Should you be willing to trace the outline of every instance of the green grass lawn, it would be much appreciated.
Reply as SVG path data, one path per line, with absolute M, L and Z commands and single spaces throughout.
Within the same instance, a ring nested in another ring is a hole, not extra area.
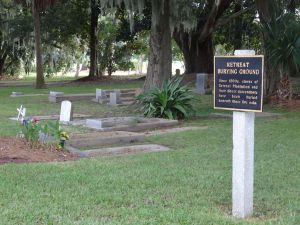
M 272 118 L 257 118 L 255 132 L 255 172 L 254 217 L 247 220 L 235 219 L 231 217 L 231 164 L 232 142 L 232 119 L 209 118 L 208 114 L 212 111 L 212 96 L 197 97 L 196 105 L 198 117 L 185 121 L 186 125 L 208 126 L 207 129 L 170 134 L 147 138 L 148 142 L 163 144 L 170 147 L 172 151 L 166 152 L 120 156 L 101 157 L 70 162 L 60 163 L 10 164 L 0 165 L 0 224 L 83 224 L 118 224 L 122 225 L 163 224 L 197 225 L 266 224 L 296 225 L 300 224 L 300 112 L 289 112 L 268 107 L 268 111 L 282 112 L 282 117 Z M 16 109 L 21 103 L 25 105 L 30 115 L 59 113 L 59 104 L 48 103 L 46 96 L 26 98 L 12 98 L 8 97 L 12 90 L 28 93 L 46 93 L 50 90 L 37 91 L 29 88 L 0 88 L 0 95 L 0 136 L 14 136 L 19 126 L 6 118 L 16 115 Z M 75 113 L 87 113 L 95 115 L 131 115 L 131 111 L 125 108 L 112 108 L 85 102 L 75 103 Z M 94 92 L 95 86 L 54 88 L 69 93 Z M 116 87 L 107 85 L 106 89 Z

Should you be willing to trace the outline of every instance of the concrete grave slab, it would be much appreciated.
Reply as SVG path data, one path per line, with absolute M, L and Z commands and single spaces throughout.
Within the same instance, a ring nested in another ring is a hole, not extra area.
M 93 93 L 86 93 L 84 94 L 76 94 L 60 95 L 49 95 L 49 102 L 58 103 L 59 103 L 66 100 L 73 101 L 92 100 L 95 96 L 95 94 Z
M 102 129 L 103 125 L 102 124 L 102 120 L 100 119 L 87 119 L 86 122 L 86 126 L 90 128 L 98 129 Z
M 153 136 L 167 134 L 172 133 L 176 133 L 181 132 L 188 131 L 203 130 L 208 128 L 207 126 L 199 127 L 192 126 L 188 127 L 182 127 L 170 128 L 157 130 L 144 132 L 143 134 L 145 134 L 147 136 Z
M 74 125 L 83 125 L 88 127 L 94 129 L 102 131 L 140 131 L 160 128 L 174 126 L 178 124 L 178 120 L 172 120 L 157 118 L 153 118 L 131 117 L 113 117 L 111 118 L 107 118 L 91 119 L 90 118 L 88 123 L 85 121 L 76 121 L 76 123 L 71 123 Z M 93 125 L 89 126 L 90 123 L 93 123 Z
M 68 145 L 69 145 L 76 148 L 90 148 L 108 145 L 126 144 L 141 141 L 143 141 L 146 135 L 132 132 L 117 131 L 113 131 L 115 132 L 99 132 L 89 133 L 79 134 L 75 134 L 71 136 L 69 142 L 68 140 Z
M 83 151 L 81 151 L 73 147 L 69 147 L 67 144 L 66 149 L 73 153 L 78 155 L 81 157 L 90 157 L 101 156 L 120 155 L 124 155 L 141 153 L 158 152 L 168 151 L 170 150 L 168 147 L 160 145 L 152 144 L 149 144 L 145 145 L 137 145 L 120 147 L 106 148 L 98 149 L 94 149 Z
M 14 98 L 21 97 L 30 97 L 41 96 L 45 96 L 48 94 L 12 94 L 9 96 Z M 14 93 L 13 91 L 12 93 Z
M 9 96 L 14 97 L 22 96 L 24 94 L 21 92 L 11 92 L 13 93 Z

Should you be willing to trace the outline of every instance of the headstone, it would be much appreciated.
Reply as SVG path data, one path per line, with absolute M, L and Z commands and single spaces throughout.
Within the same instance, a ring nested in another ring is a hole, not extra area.
M 21 121 L 21 122 L 25 119 L 26 113 L 26 108 L 22 107 L 24 106 L 22 104 L 19 109 L 18 107 L 17 110 L 18 112 L 17 121 Z
M 70 122 L 73 118 L 72 103 L 69 101 L 62 101 L 61 106 L 60 118 L 60 122 L 65 123 L 66 123 Z
M 104 90 L 100 89 L 96 89 L 96 101 L 102 104 L 102 103 L 106 103 L 107 102 L 107 98 L 106 93 Z
M 114 91 L 110 93 L 110 103 L 108 104 L 113 105 L 118 105 L 122 103 L 121 100 L 121 94 L 120 90 L 114 90 Z
M 50 91 L 48 99 L 49 99 L 49 102 L 53 102 L 56 103 L 57 102 L 56 97 L 60 97 L 64 96 L 64 92 L 60 92 Z
M 199 73 L 197 74 L 196 75 L 196 93 L 202 95 L 204 95 L 206 92 L 207 81 L 208 75 L 205 73 Z
M 87 119 L 86 122 L 86 126 L 90 128 L 101 129 L 102 129 L 102 120 L 98 119 Z

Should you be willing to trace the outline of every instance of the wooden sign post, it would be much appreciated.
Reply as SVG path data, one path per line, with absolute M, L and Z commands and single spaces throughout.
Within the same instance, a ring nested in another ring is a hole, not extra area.
M 232 215 L 239 218 L 244 218 L 252 216 L 253 210 L 253 191 L 254 169 L 254 132 L 255 112 L 262 112 L 263 94 L 263 56 L 255 56 L 254 50 L 235 50 L 235 56 L 215 56 L 214 73 L 214 108 L 218 109 L 233 110 L 233 145 L 232 168 Z

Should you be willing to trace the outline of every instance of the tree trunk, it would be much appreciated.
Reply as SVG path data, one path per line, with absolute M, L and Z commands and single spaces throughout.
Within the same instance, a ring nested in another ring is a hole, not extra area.
M 243 22 L 242 18 L 238 17 L 234 20 L 235 25 L 234 28 L 234 49 L 242 49 L 242 32 L 240 32 L 243 28 Z M 242 6 L 243 2 L 242 0 L 238 0 L 235 5 L 234 8 L 234 13 L 236 13 L 242 10 Z
M 80 71 L 82 67 L 81 64 L 77 63 L 76 66 L 75 78 L 78 78 L 79 76 Z
M 159 1 L 157 0 L 152 0 L 152 22 L 150 38 L 150 49 L 146 79 L 144 85 L 144 91 L 145 91 L 154 87 L 162 87 L 164 81 L 170 78 L 172 73 L 172 64 L 171 41 L 170 21 L 169 23 L 170 16 L 170 0 Z M 160 7 L 163 1 L 163 7 Z
M 4 54 L 2 58 L 0 58 L 0 77 L 1 77 L 5 74 L 3 74 L 5 62 L 7 57 L 7 54 Z
M 90 37 L 90 64 L 89 77 L 97 77 L 99 76 L 99 72 L 97 64 L 97 59 L 98 59 L 97 55 L 98 41 L 97 33 L 98 27 L 98 21 L 100 12 L 97 0 L 91 0 L 91 11 Z
M 230 5 L 231 1 L 229 0 L 220 0 L 218 1 L 208 1 L 208 3 L 203 11 L 207 11 L 209 12 L 206 17 L 200 15 L 197 22 L 197 26 L 196 30 L 185 32 L 183 28 L 176 29 L 172 36 L 182 51 L 184 56 L 185 72 L 186 74 L 193 73 L 213 73 L 213 54 L 214 56 L 212 41 L 212 36 L 215 28 L 218 21 L 222 15 Z M 202 14 L 202 10 L 198 14 Z
M 3 75 L 4 63 L 4 61 L 0 60 L 0 77 L 4 76 Z
M 212 36 L 208 36 L 204 41 L 198 42 L 199 34 L 190 34 L 193 38 L 189 38 L 189 34 L 184 32 L 180 33 L 181 32 L 174 32 L 173 37 L 176 42 L 183 53 L 184 58 L 185 70 L 185 74 L 196 73 L 213 73 L 213 55 Z
M 45 84 L 43 72 L 42 50 L 41 41 L 40 22 L 40 15 L 34 3 L 36 1 L 31 1 L 33 2 L 32 6 L 34 21 L 34 26 L 35 42 L 36 60 L 36 88 L 44 88 Z

